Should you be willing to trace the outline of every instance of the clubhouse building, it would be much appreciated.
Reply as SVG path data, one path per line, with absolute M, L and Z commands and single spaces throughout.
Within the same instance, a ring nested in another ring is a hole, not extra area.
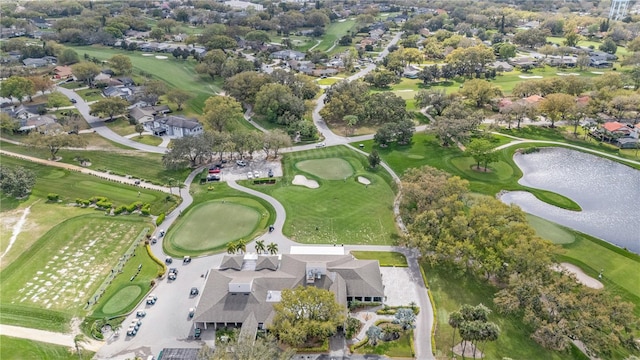
M 384 299 L 384 292 L 378 260 L 357 260 L 350 254 L 344 254 L 344 248 L 306 247 L 292 247 L 292 254 L 272 255 L 247 254 L 243 255 L 225 255 L 222 261 L 220 267 L 209 272 L 193 321 L 195 326 L 204 329 L 211 328 L 230 327 L 241 328 L 241 333 L 253 333 L 266 328 L 272 321 L 275 315 L 273 304 L 280 301 L 282 290 L 295 288 L 299 286 L 314 286 L 334 292 L 338 302 L 345 305 L 351 301 L 383 303 Z M 311 254 L 311 249 L 332 250 L 321 254 Z

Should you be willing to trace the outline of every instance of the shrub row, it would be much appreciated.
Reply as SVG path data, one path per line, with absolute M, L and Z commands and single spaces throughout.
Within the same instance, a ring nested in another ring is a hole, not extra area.
M 158 226 L 164 221 L 165 217 L 165 213 L 161 213 L 156 220 L 156 225 Z
M 145 247 L 148 254 L 151 259 L 155 262 L 161 266 L 162 270 L 159 271 L 157 275 L 158 278 L 163 277 L 165 273 L 167 268 L 165 263 L 159 260 L 153 253 L 149 244 L 146 244 Z
M 349 346 L 349 348 L 352 353 L 357 349 L 367 344 L 368 342 L 369 341 L 367 336 L 365 336 L 362 340 L 356 343 Z
M 48 201 L 54 202 L 58 202 L 59 200 L 59 194 L 53 193 L 49 193 L 47 196 Z
M 328 339 L 325 339 L 322 345 L 316 347 L 300 348 L 296 348 L 296 352 L 301 353 L 321 353 L 328 352 L 329 350 L 329 344 Z
M 398 309 L 404 308 L 411 309 L 415 315 L 418 315 L 421 309 L 417 306 L 389 306 L 385 305 L 384 308 L 376 311 L 376 314 L 381 315 L 395 315 Z
M 350 302 L 349 302 L 348 306 L 350 310 L 354 310 L 360 308 L 369 307 L 373 307 L 383 305 L 379 302 L 363 302 L 355 300 Z

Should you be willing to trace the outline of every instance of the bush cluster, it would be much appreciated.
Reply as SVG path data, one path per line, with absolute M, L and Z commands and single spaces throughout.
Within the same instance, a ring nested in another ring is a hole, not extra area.
M 156 225 L 158 226 L 164 221 L 165 217 L 165 213 L 161 213 L 156 220 Z
M 50 193 L 47 195 L 47 199 L 52 202 L 55 202 L 59 201 L 59 194 L 54 193 Z

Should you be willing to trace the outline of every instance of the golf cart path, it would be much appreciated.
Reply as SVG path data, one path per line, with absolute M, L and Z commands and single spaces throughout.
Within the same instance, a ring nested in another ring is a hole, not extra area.
M 75 347 L 74 336 L 73 334 L 60 333 L 36 329 L 0 324 L 0 335 L 5 336 L 20 338 L 43 342 L 74 348 Z M 79 345 L 81 348 L 95 352 L 102 347 L 103 343 L 98 341 L 93 340 L 86 338 Z
M 561 142 L 544 140 L 536 140 L 520 138 L 513 136 L 504 134 L 497 132 L 491 132 L 494 134 L 511 138 L 514 140 L 506 144 L 496 147 L 494 151 L 502 150 L 503 149 L 515 145 L 525 143 L 553 144 L 565 147 L 573 148 L 582 151 L 596 154 L 600 156 L 615 159 L 619 161 L 628 163 L 636 165 L 640 165 L 640 161 L 631 160 L 618 156 L 600 151 L 587 148 L 577 145 L 570 144 Z

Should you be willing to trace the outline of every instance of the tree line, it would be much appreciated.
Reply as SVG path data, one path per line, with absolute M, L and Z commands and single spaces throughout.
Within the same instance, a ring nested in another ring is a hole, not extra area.
M 410 169 L 402 176 L 403 195 L 400 205 L 401 214 L 409 232 L 406 245 L 419 250 L 424 260 L 435 266 L 444 267 L 457 276 L 473 276 L 499 288 L 493 300 L 499 313 L 518 317 L 531 328 L 531 337 L 545 348 L 563 351 L 569 348 L 572 340 L 581 340 L 592 355 L 610 356 L 619 346 L 632 350 L 640 350 L 633 337 L 639 323 L 633 312 L 633 305 L 624 301 L 605 290 L 594 290 L 579 284 L 573 275 L 553 270 L 553 257 L 557 249 L 555 245 L 538 237 L 528 224 L 524 212 L 515 205 L 506 205 L 497 199 L 470 197 L 467 181 L 430 167 Z

